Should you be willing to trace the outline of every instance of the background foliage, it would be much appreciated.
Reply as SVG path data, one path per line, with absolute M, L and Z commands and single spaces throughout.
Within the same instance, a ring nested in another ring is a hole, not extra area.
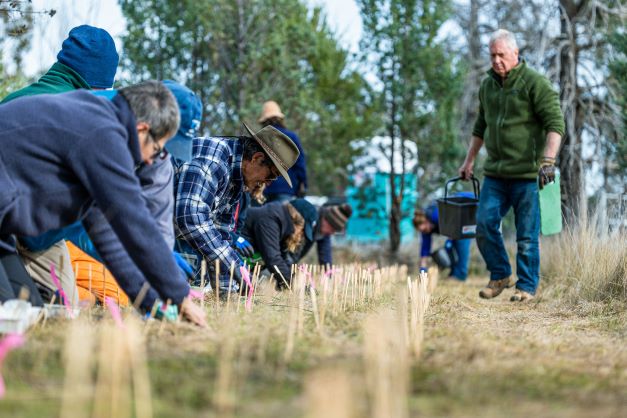
M 562 172 L 563 206 L 570 222 L 585 211 L 586 192 L 623 194 L 627 192 L 627 156 L 625 94 L 627 88 L 625 20 L 627 9 L 620 0 L 514 0 L 499 3 L 486 0 L 356 0 L 364 26 L 359 54 L 350 54 L 339 42 L 339 36 L 330 29 L 323 11 L 304 0 L 144 0 L 140 1 L 118 0 L 126 22 L 119 85 L 150 78 L 173 79 L 191 87 L 204 102 L 203 134 L 228 135 L 241 133 L 241 120 L 254 124 L 264 100 L 277 100 L 287 116 L 286 122 L 303 140 L 310 177 L 310 194 L 344 195 L 349 173 L 347 168 L 361 149 L 355 145 L 378 135 L 391 138 L 391 147 L 385 152 L 395 174 L 406 172 L 405 163 L 394 163 L 394 142 L 401 144 L 401 162 L 411 158 L 400 139 L 417 143 L 419 205 L 423 205 L 439 194 L 445 179 L 454 176 L 463 156 L 477 111 L 477 89 L 489 66 L 487 36 L 501 26 L 516 33 L 523 58 L 550 79 L 559 91 L 568 130 L 559 162 Z M 35 10 L 29 1 L 0 1 L 0 39 L 4 64 L 0 64 L 0 92 L 1 96 L 27 83 L 21 72 L 22 59 L 31 42 L 32 28 L 59 17 L 55 10 Z M 405 190 L 391 184 L 390 216 L 394 227 L 400 215 L 395 209 Z M 393 250 L 397 237 L 390 236 Z M 481 173 L 480 154 L 476 172 Z

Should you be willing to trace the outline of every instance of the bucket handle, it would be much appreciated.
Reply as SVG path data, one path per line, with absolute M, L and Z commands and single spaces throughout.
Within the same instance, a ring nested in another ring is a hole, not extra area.
M 471 174 L 470 180 L 472 181 L 474 193 L 476 199 L 479 200 L 480 192 L 480 185 L 478 179 L 472 175 Z M 460 180 L 464 180 L 460 175 L 459 177 L 455 177 L 448 180 L 445 185 L 445 194 L 444 198 L 445 202 L 447 200 L 448 188 L 449 184 L 452 183 L 456 182 Z

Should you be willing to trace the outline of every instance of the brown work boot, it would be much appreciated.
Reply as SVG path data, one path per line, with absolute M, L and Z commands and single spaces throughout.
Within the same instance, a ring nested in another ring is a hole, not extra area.
M 512 287 L 515 283 L 511 276 L 500 280 L 490 280 L 487 286 L 479 292 L 480 297 L 485 299 L 489 299 L 493 298 L 497 296 L 506 288 Z
M 516 289 L 515 293 L 511 296 L 510 301 L 515 302 L 524 302 L 532 300 L 536 297 L 535 296 L 527 292 L 523 291 L 519 289 Z

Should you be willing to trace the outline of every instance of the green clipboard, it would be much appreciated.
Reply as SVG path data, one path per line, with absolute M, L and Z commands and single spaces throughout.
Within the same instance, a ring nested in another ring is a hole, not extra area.
M 539 191 L 539 196 L 541 223 L 541 231 L 542 235 L 552 235 L 561 232 L 562 228 L 561 196 L 560 191 L 560 178 L 559 173 L 556 173 L 555 181 L 549 184 L 545 185 L 543 189 Z

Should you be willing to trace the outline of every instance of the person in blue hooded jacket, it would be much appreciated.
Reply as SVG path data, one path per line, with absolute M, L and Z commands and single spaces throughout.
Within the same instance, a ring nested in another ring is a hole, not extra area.
M 413 220 L 413 226 L 421 233 L 420 270 L 425 271 L 428 266 L 431 253 L 432 239 L 432 234 L 439 234 L 439 215 L 436 203 L 432 203 L 424 209 L 416 209 Z M 473 239 L 466 239 L 456 240 L 448 239 L 445 243 L 444 247 L 448 254 L 451 264 L 451 269 L 448 277 L 461 281 L 465 281 L 468 275 L 469 262 L 470 258 L 470 246 Z M 454 196 L 467 197 L 474 197 L 474 194 L 467 192 L 459 192 Z

